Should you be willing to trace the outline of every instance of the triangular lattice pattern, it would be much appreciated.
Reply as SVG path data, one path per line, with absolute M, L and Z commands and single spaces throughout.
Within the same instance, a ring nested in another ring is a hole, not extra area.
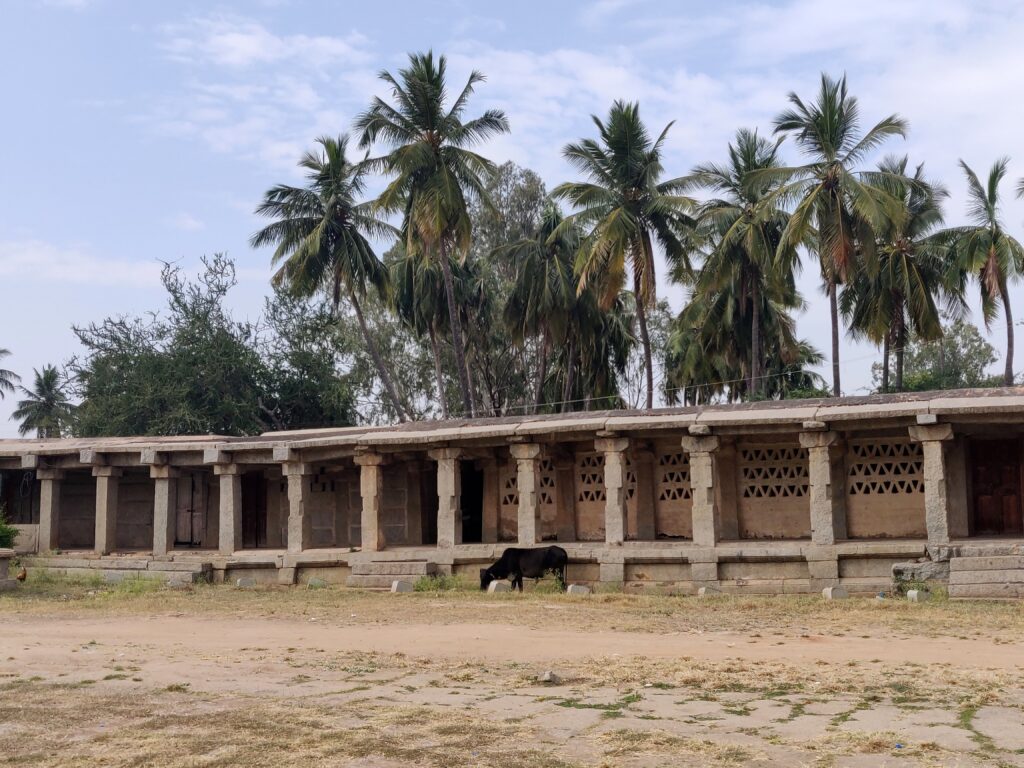
M 659 454 L 658 461 L 658 471 L 657 488 L 659 501 L 671 501 L 690 500 L 692 496 L 690 481 L 690 472 L 687 454 L 682 451 Z
M 798 446 L 759 446 L 755 447 L 742 448 L 739 453 L 739 466 L 741 482 L 741 494 L 743 498 L 796 498 L 806 496 L 808 491 L 808 462 L 806 450 Z
M 577 454 L 576 468 L 577 480 L 577 502 L 603 502 L 606 498 L 604 482 L 604 455 L 596 454 Z
M 848 476 L 848 491 L 850 495 L 906 494 L 923 493 L 923 457 L 921 444 L 907 440 L 893 440 L 883 441 L 873 440 L 869 442 L 852 442 Z

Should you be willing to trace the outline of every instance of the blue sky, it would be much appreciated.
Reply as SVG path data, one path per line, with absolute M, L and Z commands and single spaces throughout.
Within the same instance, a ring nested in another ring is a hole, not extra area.
M 956 163 L 960 156 L 982 173 L 998 155 L 1011 155 L 1011 184 L 1024 175 L 1022 75 L 1024 71 L 1024 5 L 1013 3 L 916 0 L 838 4 L 801 0 L 717 3 L 626 0 L 493 3 L 463 1 L 354 4 L 292 0 L 244 3 L 168 3 L 103 0 L 7 0 L 0 29 L 0 91 L 6 104 L 0 124 L 0 345 L 13 351 L 5 364 L 30 380 L 32 368 L 64 360 L 78 350 L 70 327 L 114 314 L 142 312 L 163 305 L 158 276 L 161 260 L 193 265 L 204 252 L 228 251 L 239 264 L 241 282 L 232 303 L 239 316 L 258 315 L 266 289 L 268 253 L 250 250 L 246 240 L 258 224 L 251 211 L 268 185 L 296 179 L 295 160 L 317 135 L 347 131 L 354 116 L 381 87 L 376 72 L 402 66 L 406 51 L 430 49 L 447 53 L 455 80 L 478 68 L 487 75 L 473 108 L 501 107 L 509 116 L 513 132 L 488 146 L 485 154 L 536 169 L 550 186 L 571 176 L 559 153 L 565 142 L 591 133 L 590 113 L 604 113 L 614 98 L 640 100 L 642 115 L 654 130 L 675 119 L 667 147 L 667 172 L 680 175 L 698 162 L 720 159 L 737 126 L 768 128 L 791 90 L 811 97 L 820 71 L 847 73 L 867 123 L 895 111 L 910 120 L 910 136 L 886 148 L 908 154 L 949 186 L 948 221 L 961 223 L 965 188 Z M 800 280 L 811 309 L 799 318 L 799 332 L 823 350 L 828 349 L 828 319 L 812 264 Z M 852 394 L 870 383 L 871 346 L 844 342 L 844 389 Z M 1011 232 L 1024 237 L 1024 207 L 1006 182 L 1004 214 Z M 15 434 L 10 395 L 0 403 L 0 436 Z M 685 300 L 681 289 L 663 284 L 660 291 L 677 307 Z M 1002 350 L 1004 334 L 997 323 L 990 341 Z M 1024 293 L 1014 288 L 1015 308 Z

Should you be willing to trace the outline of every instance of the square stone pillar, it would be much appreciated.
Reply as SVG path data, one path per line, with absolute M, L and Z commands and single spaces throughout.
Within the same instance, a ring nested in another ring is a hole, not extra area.
M 462 542 L 461 481 L 461 473 L 460 450 L 453 448 L 431 450 L 429 454 L 437 463 L 437 484 L 438 502 L 437 525 L 437 548 L 450 548 Z
M 243 548 L 241 481 L 241 468 L 236 463 L 214 464 L 214 474 L 219 477 L 219 510 L 218 514 L 219 530 L 219 553 L 223 555 L 231 555 Z
M 150 465 L 150 475 L 154 482 L 154 504 L 153 555 L 157 557 L 166 557 L 173 549 L 175 539 L 177 482 L 178 470 L 166 465 Z
M 498 535 L 500 508 L 500 479 L 497 459 L 492 456 L 479 460 L 483 476 L 482 531 L 482 543 L 497 543 Z
M 95 466 L 91 472 L 96 479 L 96 498 L 94 550 L 97 554 L 106 555 L 114 551 L 116 547 L 116 537 L 119 479 L 122 473 L 121 468 L 106 466 Z
M 945 456 L 946 447 L 953 438 L 952 424 L 921 424 L 909 428 L 910 438 L 922 444 L 925 515 L 928 545 L 944 545 L 950 542 L 950 513 Z
M 636 539 L 642 541 L 652 541 L 656 539 L 656 492 L 655 469 L 656 456 L 654 451 L 647 448 L 633 451 L 631 458 L 636 481 L 634 512 L 635 518 L 632 525 L 627 525 L 627 534 L 633 533 Z
M 40 554 L 57 549 L 59 545 L 58 541 L 60 512 L 61 482 L 63 478 L 63 471 L 58 469 L 45 469 L 41 468 L 36 471 L 36 476 L 40 483 L 40 510 L 37 547 Z
M 511 454 L 517 463 L 518 515 L 517 528 L 519 545 L 531 547 L 540 541 L 541 531 L 539 496 L 539 481 L 541 446 L 536 444 L 514 444 L 510 446 Z
M 576 540 L 575 484 L 575 462 L 572 455 L 557 457 L 554 462 L 556 493 L 555 499 L 556 505 L 556 518 L 557 540 L 561 542 L 571 542 Z
M 605 541 L 609 544 L 621 544 L 625 538 L 625 532 L 627 505 L 626 486 L 626 451 L 629 446 L 629 439 L 609 437 L 595 440 L 595 448 L 604 454 L 604 477 L 606 498 L 605 509 Z
M 846 522 L 845 468 L 843 460 L 842 441 L 837 433 L 829 431 L 802 432 L 799 437 L 801 446 L 808 451 L 809 505 L 812 544 L 816 545 L 831 546 L 847 537 Z
M 283 465 L 283 472 L 287 479 L 288 508 L 287 541 L 287 552 L 292 553 L 299 553 L 312 546 L 312 515 L 308 513 L 306 506 L 313 469 L 309 464 L 297 462 L 288 462 Z
M 718 502 L 716 491 L 715 452 L 719 450 L 720 442 L 719 437 L 708 435 L 688 435 L 682 437 L 681 444 L 688 455 L 689 460 L 692 502 L 692 530 L 693 542 L 699 546 L 714 547 L 718 539 Z
M 383 474 L 382 470 L 383 458 L 379 453 L 365 453 L 355 456 L 355 462 L 360 468 L 360 490 L 362 503 L 361 520 L 361 547 L 363 551 L 374 552 L 384 548 L 385 542 L 380 516 L 383 493 Z

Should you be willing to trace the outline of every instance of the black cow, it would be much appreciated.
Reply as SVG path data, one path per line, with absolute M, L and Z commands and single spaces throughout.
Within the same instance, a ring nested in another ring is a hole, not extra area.
M 565 550 L 557 546 L 550 546 L 538 548 L 507 548 L 498 561 L 488 568 L 480 570 L 480 590 L 485 590 L 492 581 L 511 578 L 512 588 L 523 592 L 523 576 L 540 580 L 548 571 L 554 572 L 560 579 L 562 589 L 566 589 L 566 566 L 568 562 L 568 556 Z

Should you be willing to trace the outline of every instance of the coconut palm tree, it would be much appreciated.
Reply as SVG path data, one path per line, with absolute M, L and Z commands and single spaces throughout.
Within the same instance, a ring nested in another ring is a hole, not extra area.
M 968 181 L 968 211 L 969 225 L 948 230 L 947 234 L 953 237 L 958 261 L 961 268 L 977 278 L 981 294 L 983 316 L 987 328 L 998 314 L 998 303 L 1002 303 L 1007 335 L 1007 348 L 1004 373 L 1004 385 L 1011 386 L 1014 382 L 1013 360 L 1014 354 L 1014 340 L 1013 319 L 1008 286 L 1024 269 L 1024 250 L 1020 242 L 1007 233 L 1002 224 L 999 206 L 999 185 L 1006 174 L 1009 158 L 999 158 L 992 166 L 984 185 L 972 169 L 961 159 L 960 164 Z
M 407 420 L 407 412 L 365 319 L 361 303 L 371 287 L 383 298 L 387 293 L 388 272 L 370 244 L 368 237 L 379 237 L 393 232 L 389 225 L 375 217 L 371 205 L 357 201 L 365 189 L 366 168 L 350 162 L 347 157 L 348 136 L 318 138 L 319 151 L 306 152 L 298 164 L 307 171 L 308 184 L 304 187 L 277 185 L 267 191 L 255 213 L 274 221 L 253 235 L 250 242 L 253 247 L 276 245 L 272 262 L 278 268 L 272 279 L 275 285 L 285 285 L 296 294 L 307 296 L 323 290 L 331 295 L 336 309 L 343 295 L 353 308 L 366 346 L 376 367 L 391 406 L 401 422 Z
M 656 282 L 653 241 L 658 241 L 672 265 L 688 268 L 685 232 L 694 224 L 688 213 L 694 202 L 680 193 L 683 187 L 680 180 L 661 181 L 663 147 L 671 122 L 653 141 L 640 117 L 638 104 L 615 101 L 605 121 L 592 115 L 599 134 L 599 140 L 587 139 L 566 145 L 562 154 L 588 181 L 563 183 L 552 192 L 553 197 L 566 200 L 577 210 L 564 221 L 563 227 L 577 227 L 586 233 L 577 257 L 576 266 L 580 292 L 592 282 L 597 284 L 602 308 L 610 307 L 624 287 L 630 272 L 647 379 L 647 408 L 653 408 L 653 364 L 646 314 L 656 300 Z
M 7 392 L 14 392 L 18 383 L 20 382 L 20 377 L 12 371 L 0 368 L 0 398 L 2 400 Z M 0 360 L 11 355 L 10 351 L 4 348 L 0 348 Z
M 528 337 L 538 337 L 539 355 L 533 407 L 535 413 L 542 404 L 550 357 L 555 347 L 566 341 L 571 321 L 571 312 L 577 301 L 573 262 L 580 243 L 580 233 L 574 227 L 562 228 L 563 216 L 555 204 L 549 204 L 543 213 L 541 222 L 534 237 L 517 241 L 495 249 L 495 259 L 507 259 L 514 265 L 515 277 L 504 311 L 504 319 L 516 344 L 522 345 Z
M 39 438 L 59 438 L 70 425 L 74 407 L 67 397 L 61 375 L 55 366 L 47 365 L 40 371 L 34 369 L 34 381 L 32 389 L 18 387 L 26 398 L 17 402 L 17 407 L 10 418 L 20 420 L 19 433 L 24 436 L 34 431 Z
M 475 410 L 466 359 L 462 328 L 450 258 L 454 255 L 461 263 L 470 246 L 472 227 L 468 208 L 471 201 L 488 202 L 484 182 L 496 169 L 492 163 L 469 148 L 508 130 L 508 120 L 500 110 L 488 110 L 475 119 L 464 120 L 465 109 L 476 85 L 485 79 L 481 73 L 474 71 L 456 98 L 448 104 L 445 57 L 428 54 L 410 54 L 409 66 L 394 76 L 385 70 L 379 77 L 391 87 L 392 104 L 376 96 L 367 110 L 356 120 L 361 146 L 368 149 L 379 140 L 391 149 L 386 155 L 368 160 L 366 165 L 393 177 L 376 202 L 382 211 L 403 213 L 407 253 L 419 255 L 440 264 L 449 312 L 452 341 L 463 407 L 468 415 Z
M 902 392 L 904 350 L 910 341 L 910 334 L 923 341 L 942 338 L 941 314 L 938 302 L 944 300 L 947 311 L 954 315 L 962 313 L 965 273 L 956 267 L 946 235 L 938 230 L 943 218 L 941 201 L 949 195 L 943 187 L 925 179 L 923 165 L 917 166 L 912 177 L 907 176 L 908 158 L 886 158 L 879 166 L 879 183 L 904 203 L 904 214 L 898 223 L 892 223 L 879 232 L 876 244 L 877 260 L 859 270 L 845 286 L 841 298 L 841 309 L 854 335 L 862 335 L 883 346 L 882 390 L 888 392 L 890 350 L 894 350 L 896 359 L 895 389 Z
M 779 206 L 779 198 L 771 194 L 778 185 L 777 180 L 756 172 L 781 167 L 778 151 L 781 140 L 772 142 L 758 136 L 756 131 L 741 129 L 728 148 L 729 160 L 725 165 L 709 164 L 697 166 L 687 179 L 688 183 L 721 195 L 702 204 L 696 213 L 701 234 L 711 245 L 694 286 L 696 292 L 710 295 L 720 292 L 727 283 L 733 283 L 739 302 L 739 319 L 750 323 L 750 351 L 747 360 L 747 394 L 755 398 L 763 389 L 762 362 L 766 355 L 760 326 L 765 302 L 774 302 L 781 305 L 800 306 L 793 275 L 799 264 L 797 249 L 793 244 L 779 245 L 790 216 Z
M 854 168 L 889 137 L 906 135 L 907 123 L 895 114 L 881 120 L 861 135 L 858 101 L 848 94 L 845 76 L 837 81 L 823 73 L 816 102 L 806 104 L 795 92 L 788 95 L 792 108 L 781 112 L 774 120 L 775 132 L 791 135 L 809 160 L 804 166 L 762 172 L 767 176 L 784 180 L 777 193 L 781 199 L 794 199 L 798 201 L 781 240 L 782 247 L 793 247 L 808 241 L 816 227 L 817 241 L 816 250 L 829 300 L 831 314 L 833 395 L 841 395 L 839 360 L 839 325 L 837 286 L 849 280 L 855 272 L 860 257 L 874 258 L 875 233 L 902 216 L 902 203 L 880 186 L 870 183 Z

